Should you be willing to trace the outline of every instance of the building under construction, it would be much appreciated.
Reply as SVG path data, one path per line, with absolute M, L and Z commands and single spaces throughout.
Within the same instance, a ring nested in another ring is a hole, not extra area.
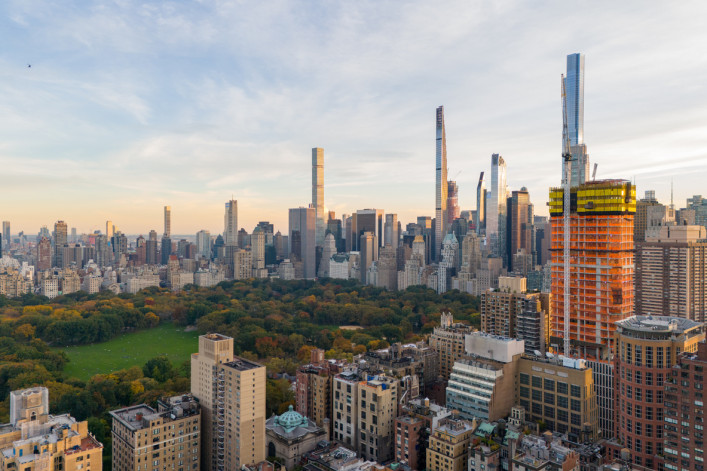
M 573 353 L 585 358 L 607 359 L 614 335 L 614 322 L 632 316 L 634 307 L 634 245 L 633 241 L 634 217 L 636 210 L 636 188 L 627 180 L 602 180 L 586 182 L 571 188 L 570 201 L 570 316 L 569 335 Z M 550 188 L 549 205 L 552 229 L 551 250 L 552 299 L 551 320 L 551 344 L 561 346 L 564 335 L 564 256 L 563 188 Z

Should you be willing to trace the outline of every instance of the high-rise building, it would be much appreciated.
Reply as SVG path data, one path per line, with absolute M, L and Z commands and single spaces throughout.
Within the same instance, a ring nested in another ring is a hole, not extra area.
M 35 268 L 37 272 L 48 270 L 52 268 L 51 243 L 49 239 L 45 237 L 42 237 L 37 244 L 36 255 L 36 261 Z
M 477 186 L 477 202 L 475 218 L 474 222 L 477 235 L 478 234 L 484 234 L 486 226 L 486 198 L 487 196 L 484 179 L 484 172 L 481 172 Z
M 360 271 L 361 281 L 365 284 L 370 282 L 368 275 L 369 270 L 373 264 L 378 258 L 378 253 L 377 238 L 371 231 L 365 231 L 360 237 L 359 245 L 360 257 Z
M 58 267 L 63 267 L 63 261 L 62 257 L 63 253 L 62 249 L 68 242 L 68 231 L 67 224 L 63 221 L 59 221 L 55 223 L 54 230 L 54 255 L 53 266 Z
M 456 219 L 460 217 L 460 209 L 458 203 L 458 186 L 456 181 L 448 181 L 447 190 L 447 209 L 446 222 L 448 226 Z
M 516 393 L 520 404 L 526 411 L 529 420 L 545 423 L 549 431 L 566 434 L 571 442 L 584 443 L 597 439 L 599 431 L 599 418 L 592 369 L 588 367 L 585 360 L 528 355 L 521 357 L 518 367 L 519 381 L 520 386 Z
M 315 242 L 316 232 L 316 209 L 311 206 L 306 208 L 302 207 L 298 208 L 293 208 L 289 210 L 289 240 L 290 246 L 289 253 L 294 254 L 303 265 L 303 277 L 307 279 L 314 279 L 316 276 L 316 246 Z
M 256 226 L 251 236 L 251 245 L 253 277 L 258 278 L 263 278 L 267 277 L 267 270 L 265 267 L 265 234 L 259 226 Z
M 508 238 L 507 248 L 510 270 L 517 270 L 513 263 L 514 257 L 519 251 L 524 250 L 526 254 L 530 255 L 534 252 L 533 241 L 533 234 L 534 210 L 527 189 L 523 186 L 520 191 L 513 191 L 511 197 L 507 200 L 508 212 Z
M 681 440 L 675 443 L 676 449 L 689 434 L 682 431 L 682 425 L 694 412 L 691 407 L 686 410 L 681 410 L 679 416 L 667 417 L 664 409 L 665 394 L 679 395 L 684 387 L 680 383 L 673 385 L 664 384 L 671 379 L 671 372 L 681 352 L 695 353 L 699 342 L 705 340 L 705 326 L 701 324 L 684 318 L 640 315 L 617 321 L 614 364 L 616 401 L 615 409 L 616 437 L 620 443 L 609 443 L 608 447 L 616 456 L 623 447 L 631 451 L 631 462 L 649 469 L 661 469 L 656 457 L 664 454 L 663 443 L 663 432 L 667 426 L 681 427 Z M 684 466 L 678 469 L 692 469 Z
M 312 148 L 312 206 L 316 209 L 315 238 L 315 242 L 316 246 L 321 246 L 324 240 L 326 229 L 326 220 L 324 200 L 324 149 L 320 148 Z
M 359 453 L 362 458 L 376 461 L 382 463 L 393 459 L 394 422 L 398 412 L 399 390 L 399 381 L 395 378 L 380 375 L 369 377 L 358 384 L 357 408 L 360 412 L 358 427 L 360 431 Z
M 658 226 L 646 233 L 646 240 L 636 244 L 636 311 L 644 315 L 667 315 L 686 318 L 699 322 L 707 322 L 707 230 L 703 225 Z
M 212 254 L 211 245 L 211 236 L 209 230 L 201 230 L 196 234 L 196 238 L 197 252 L 200 257 L 208 260 L 211 259 L 211 252 Z
M 701 341 L 697 347 L 697 352 L 684 352 L 679 355 L 677 363 L 678 367 L 671 369 L 671 376 L 667 382 L 664 405 L 665 427 L 663 454 L 664 458 L 664 465 L 662 469 L 704 469 L 704 434 L 705 414 L 704 401 L 705 381 L 704 373 L 707 368 L 707 343 Z
M 345 444 L 350 449 L 358 450 L 360 437 L 358 422 L 359 418 L 358 407 L 358 398 L 359 376 L 357 372 L 348 370 L 336 375 L 333 379 L 332 386 L 332 401 L 333 409 L 332 418 L 333 430 L 333 439 Z
M 3 221 L 2 224 L 2 240 L 4 243 L 7 250 L 9 250 L 11 242 L 11 228 L 10 221 Z M 0 257 L 1 255 L 2 251 L 1 253 L 0 251 Z
M 486 241 L 491 253 L 505 259 L 505 252 L 507 201 L 506 164 L 502 156 L 498 154 L 493 154 L 491 158 L 491 186 L 487 193 L 486 202 Z
M 225 203 L 224 230 L 223 238 L 225 246 L 234 246 L 238 245 L 238 217 L 237 200 L 231 200 Z
M 446 234 L 447 214 L 447 192 L 448 188 L 447 171 L 446 136 L 444 117 L 444 110 L 443 106 L 439 106 L 436 110 L 436 181 L 435 204 L 435 245 L 433 255 L 433 261 L 439 261 L 441 254 L 441 247 L 444 236 Z
M 571 255 L 569 276 L 570 284 L 570 320 L 569 333 L 570 341 L 582 357 L 607 358 L 614 337 L 615 323 L 632 315 L 634 307 L 634 266 L 633 219 L 635 212 L 635 186 L 625 180 L 605 180 L 589 182 L 571 189 L 570 228 Z M 551 257 L 552 282 L 551 289 L 552 294 L 551 333 L 554 343 L 562 346 L 564 335 L 564 265 L 563 256 L 564 234 L 563 211 L 563 188 L 551 188 L 550 193 L 550 211 L 552 230 Z
M 318 271 L 318 277 L 330 277 L 330 269 L 329 262 L 331 258 L 337 253 L 335 237 L 332 233 L 327 233 L 325 237 L 322 249 L 322 254 Z
M 473 328 L 467 325 L 459 323 L 454 323 L 452 314 L 449 312 L 442 312 L 440 322 L 440 327 L 434 328 L 429 340 L 430 346 L 438 352 L 439 358 L 439 365 L 440 375 L 446 380 L 448 379 L 455 362 L 464 356 L 465 340 L 465 335 L 473 332 Z
M 60 468 L 67 471 L 88 470 L 102 471 L 102 459 L 103 445 L 89 433 L 87 421 L 78 421 L 68 414 L 55 416 L 49 414 L 49 390 L 43 386 L 10 392 L 10 423 L 0 426 L 0 441 L 3 445 L 3 451 L 0 455 L 0 466 L 6 470 L 48 470 Z
M 219 471 L 239 469 L 243 466 L 258 463 L 266 459 L 265 426 L 266 376 L 265 367 L 233 355 L 233 338 L 218 334 L 207 334 L 199 337 L 199 352 L 191 355 L 191 392 L 198 401 L 202 410 L 202 471 Z
M 109 241 L 112 237 L 114 233 L 114 229 L 115 229 L 112 221 L 108 220 L 107 222 L 106 220 L 106 236 Z
M 383 245 L 389 245 L 396 250 L 400 242 L 399 223 L 398 224 L 397 214 L 388 213 L 385 216 L 384 237 L 384 241 Z
M 169 261 L 170 256 L 172 253 L 172 243 L 171 239 L 163 235 L 161 242 L 161 248 L 160 252 L 161 256 L 161 265 L 167 265 Z M 115 236 L 113 239 L 116 240 Z M 115 254 L 115 247 L 114 252 Z
M 159 441 L 159 447 L 150 459 L 154 468 L 174 465 L 174 471 L 191 471 L 200 469 L 201 459 L 201 412 L 199 404 L 191 395 L 182 395 L 159 400 L 157 410 L 145 404 L 127 407 L 109 412 L 112 418 L 112 471 L 135 471 L 145 469 L 141 462 L 145 457 L 144 437 L 148 437 L 154 443 Z
M 382 246 L 384 241 L 384 211 L 381 209 L 365 209 L 358 210 L 351 216 L 350 221 L 346 228 L 346 251 L 360 251 L 359 243 L 361 235 L 365 232 L 372 232 L 376 238 L 378 243 L 377 247 Z
M 567 74 L 565 78 L 565 87 L 567 98 L 568 131 L 572 157 L 571 182 L 572 187 L 586 183 L 589 176 L 589 161 L 583 133 L 584 123 L 584 54 L 575 53 L 567 56 Z M 564 175 L 564 160 L 563 162 L 562 175 Z
M 171 206 L 164 206 L 164 234 L 167 238 L 171 238 Z

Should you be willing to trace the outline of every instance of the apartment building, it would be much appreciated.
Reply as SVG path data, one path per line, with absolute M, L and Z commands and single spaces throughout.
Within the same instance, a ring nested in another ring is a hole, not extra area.
M 397 417 L 399 393 L 397 379 L 385 376 L 375 376 L 359 382 L 358 387 L 357 403 L 359 414 L 359 422 L 358 427 L 360 435 L 359 448 L 359 454 L 362 458 L 384 463 L 393 459 L 394 445 L 395 418 Z
M 184 395 L 167 398 L 159 401 L 157 410 L 145 404 L 133 406 L 111 411 L 112 423 L 112 471 L 137 471 L 169 468 L 178 471 L 199 471 L 201 464 L 201 408 L 192 395 Z
M 0 465 L 3 470 L 19 470 L 24 471 L 60 469 L 64 471 L 73 471 L 84 470 L 101 471 L 103 446 L 89 433 L 87 421 L 78 421 L 67 414 L 55 416 L 49 414 L 49 390 L 42 386 L 28 389 L 10 392 L 10 423 L 0 425 Z
M 471 424 L 464 420 L 453 418 L 447 418 L 442 421 L 439 427 L 430 435 L 426 459 L 427 469 L 441 471 L 464 471 L 468 468 L 469 454 L 469 446 L 471 442 L 473 429 Z
M 234 469 L 264 461 L 266 457 L 265 429 L 266 371 L 265 366 L 233 356 L 233 338 L 218 334 L 207 334 L 199 337 L 199 352 L 191 355 L 191 391 L 202 407 L 202 471 Z
M 452 314 L 448 312 L 441 313 L 440 326 L 435 328 L 429 339 L 430 346 L 436 350 L 439 358 L 439 373 L 445 380 L 449 379 L 454 363 L 464 355 L 464 349 L 465 335 L 474 331 L 472 327 L 459 323 L 454 323 Z

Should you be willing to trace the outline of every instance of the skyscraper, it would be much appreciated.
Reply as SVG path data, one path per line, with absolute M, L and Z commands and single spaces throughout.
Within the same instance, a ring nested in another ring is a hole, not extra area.
M 397 214 L 389 214 L 391 213 L 385 215 L 384 236 L 384 245 L 391 245 L 394 249 L 398 247 L 399 243 L 400 236 L 398 230 L 398 225 Z
M 114 226 L 112 222 L 113 221 L 108 220 L 107 222 L 106 220 L 106 236 L 109 241 L 112 237 L 114 233 Z
M 568 131 L 572 157 L 571 180 L 572 187 L 585 183 L 589 175 L 589 163 L 586 146 L 584 142 L 584 69 L 585 59 L 583 54 L 575 53 L 567 56 L 567 74 L 565 80 L 565 86 L 567 98 Z M 563 160 L 563 176 L 565 164 Z
M 447 228 L 447 193 L 448 189 L 447 172 L 446 137 L 444 118 L 444 110 L 443 106 L 439 106 L 436 110 L 436 181 L 435 204 L 435 246 L 433 254 L 433 258 L 436 262 L 440 260 L 442 242 Z
M 322 246 L 326 230 L 326 222 L 324 202 L 324 149 L 320 148 L 312 148 L 312 204 L 316 211 L 316 220 L 315 229 L 316 235 L 315 240 L 317 246 Z
M 226 246 L 234 246 L 238 245 L 238 219 L 237 200 L 231 200 L 225 203 L 224 230 L 224 242 Z
M 477 203 L 475 219 L 475 227 L 477 235 L 485 233 L 486 219 L 486 191 L 484 179 L 484 172 L 481 171 L 477 187 Z
M 311 206 L 307 208 L 302 207 L 298 208 L 293 208 L 289 210 L 289 236 L 290 248 L 288 252 L 297 256 L 303 264 L 303 276 L 307 279 L 313 279 L 316 275 L 316 247 L 315 243 L 316 231 L 316 209 Z
M 616 322 L 632 316 L 634 308 L 634 261 L 633 220 L 636 206 L 635 187 L 627 180 L 604 180 L 589 182 L 571 189 L 570 227 L 571 253 L 569 278 L 570 286 L 570 339 L 573 346 L 579 349 L 582 357 L 606 358 L 612 345 Z M 559 344 L 564 335 L 564 243 L 563 188 L 552 188 L 550 192 L 550 211 L 552 231 L 551 248 L 551 277 L 552 304 L 551 335 L 553 343 Z
M 487 194 L 486 219 L 486 228 L 487 246 L 489 246 L 493 254 L 505 259 L 505 240 L 507 191 L 506 178 L 506 164 L 502 156 L 498 154 L 492 154 L 491 160 L 491 186 Z
M 201 230 L 196 234 L 196 238 L 197 252 L 199 256 L 208 260 L 211 259 L 211 236 L 209 230 Z
M 11 239 L 11 230 L 10 221 L 3 221 L 2 224 L 2 240 L 7 250 L 9 250 Z
M 164 236 L 168 238 L 171 238 L 171 206 L 165 206 L 164 209 Z
M 67 224 L 63 221 L 56 221 L 54 229 L 54 257 L 53 266 L 58 267 L 63 267 L 63 253 L 62 249 L 68 242 L 68 231 Z
M 508 256 L 511 270 L 517 270 L 513 263 L 513 257 L 521 250 L 525 250 L 525 255 L 530 255 L 535 251 L 532 245 L 533 219 L 533 206 L 530 200 L 529 194 L 526 188 L 522 187 L 520 191 L 513 191 L 511 196 L 508 200 L 508 221 L 509 225 L 508 230 Z
M 448 181 L 447 200 L 447 217 L 446 222 L 448 226 L 453 223 L 454 220 L 460 217 L 460 209 L 458 205 L 458 186 L 456 181 Z

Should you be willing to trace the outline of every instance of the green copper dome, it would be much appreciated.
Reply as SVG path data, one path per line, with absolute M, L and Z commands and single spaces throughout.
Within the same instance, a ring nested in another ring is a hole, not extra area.
M 304 426 L 308 425 L 308 420 L 303 416 L 294 410 L 291 404 L 288 411 L 276 418 L 276 423 L 284 428 L 288 432 L 294 429 L 299 426 Z

